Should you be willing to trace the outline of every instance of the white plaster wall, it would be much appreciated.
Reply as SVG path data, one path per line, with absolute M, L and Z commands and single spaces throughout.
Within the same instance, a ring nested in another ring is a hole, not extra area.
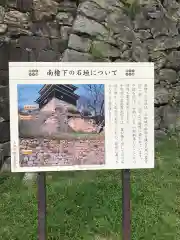
M 41 111 L 54 111 L 55 109 L 55 100 L 53 97 L 53 99 L 49 101 L 46 105 L 41 108 Z
M 54 103 L 56 107 L 60 106 L 64 105 L 63 106 L 67 108 L 70 107 L 76 110 L 76 107 L 73 105 L 67 103 L 62 100 L 60 100 L 56 98 L 54 98 Z
M 63 101 L 64 100 L 60 100 L 56 98 L 53 98 L 53 99 L 49 101 L 46 105 L 41 108 L 41 111 L 55 111 L 56 107 L 62 107 L 62 106 L 66 108 L 68 107 L 72 107 L 72 108 L 76 109 L 76 107 Z

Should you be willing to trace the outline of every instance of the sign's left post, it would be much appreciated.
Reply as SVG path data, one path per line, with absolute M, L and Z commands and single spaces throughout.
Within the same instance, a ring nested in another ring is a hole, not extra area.
M 46 173 L 44 172 L 40 172 L 39 174 L 38 172 L 37 178 L 38 192 L 37 196 L 38 202 L 38 240 L 46 240 Z

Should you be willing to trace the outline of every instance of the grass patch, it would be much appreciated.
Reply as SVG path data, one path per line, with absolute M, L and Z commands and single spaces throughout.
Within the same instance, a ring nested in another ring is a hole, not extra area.
M 47 225 L 48 235 L 48 239 L 59 240 L 57 239 L 72 240 L 78 240 L 82 239 L 87 240 L 121 240 L 121 220 L 122 216 L 121 205 L 121 171 L 117 170 L 115 171 L 103 171 L 47 173 L 47 212 L 48 220 Z M 180 240 L 180 149 L 178 145 L 179 141 L 174 137 L 170 137 L 156 144 L 156 165 L 155 169 L 143 170 L 131 170 L 132 202 L 132 240 Z M 19 174 L 10 174 L 6 179 L 0 182 L 0 240 L 22 240 L 26 239 L 37 240 L 37 201 L 36 196 L 37 190 L 35 184 L 31 187 L 27 187 L 23 185 Z
M 130 17 L 131 20 L 134 20 L 136 16 L 140 13 L 141 9 L 141 6 L 138 0 L 122 0 L 123 4 L 124 4 L 124 8 L 123 9 L 125 14 Z

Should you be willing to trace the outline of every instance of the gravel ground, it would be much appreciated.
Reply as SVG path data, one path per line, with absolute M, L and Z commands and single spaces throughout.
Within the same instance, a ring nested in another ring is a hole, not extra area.
M 20 163 L 22 167 L 43 166 L 61 166 L 80 165 L 101 164 L 105 164 L 105 158 L 104 140 L 101 136 L 101 139 L 88 139 L 58 140 L 40 139 L 34 138 L 30 139 L 22 138 L 20 140 Z M 32 150 L 32 155 L 25 155 L 21 152 L 25 149 Z

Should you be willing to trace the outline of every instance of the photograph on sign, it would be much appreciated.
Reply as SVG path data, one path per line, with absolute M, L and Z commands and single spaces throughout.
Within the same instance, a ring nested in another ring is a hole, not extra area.
M 66 84 L 58 85 L 53 84 L 41 86 L 36 84 L 28 85 L 19 84 L 17 87 L 18 91 L 18 97 L 19 133 L 19 143 L 20 165 L 22 167 L 45 166 L 64 166 L 100 164 L 104 164 L 104 115 L 100 113 L 104 111 L 104 85 L 102 84 L 92 85 L 94 84 L 70 85 Z M 40 89 L 39 94 L 40 95 L 35 101 L 39 106 L 38 108 L 30 103 L 29 105 L 23 105 L 23 100 L 21 96 L 29 91 L 31 96 L 38 96 L 38 88 Z
M 119 75 L 119 79 L 108 79 L 108 76 L 102 78 L 99 76 L 94 79 L 86 79 L 83 75 L 77 76 L 77 80 L 71 80 L 69 76 L 61 79 L 51 79 L 49 68 L 45 65 L 47 74 L 44 78 L 32 75 L 17 79 L 17 76 L 10 74 L 10 104 L 11 126 L 11 150 L 12 154 L 11 165 L 12 172 L 51 171 L 113 169 L 136 168 L 150 168 L 154 167 L 154 137 L 153 133 L 154 129 L 154 120 L 153 115 L 154 109 L 153 96 L 154 84 L 152 76 L 143 78 L 143 74 L 134 80 L 136 69 L 131 69 L 125 70 L 123 76 Z M 37 71 L 41 73 L 42 64 Z M 16 67 L 9 68 L 12 73 Z M 149 65 L 149 69 L 152 71 L 153 67 Z M 102 69 L 101 64 L 97 63 Z

